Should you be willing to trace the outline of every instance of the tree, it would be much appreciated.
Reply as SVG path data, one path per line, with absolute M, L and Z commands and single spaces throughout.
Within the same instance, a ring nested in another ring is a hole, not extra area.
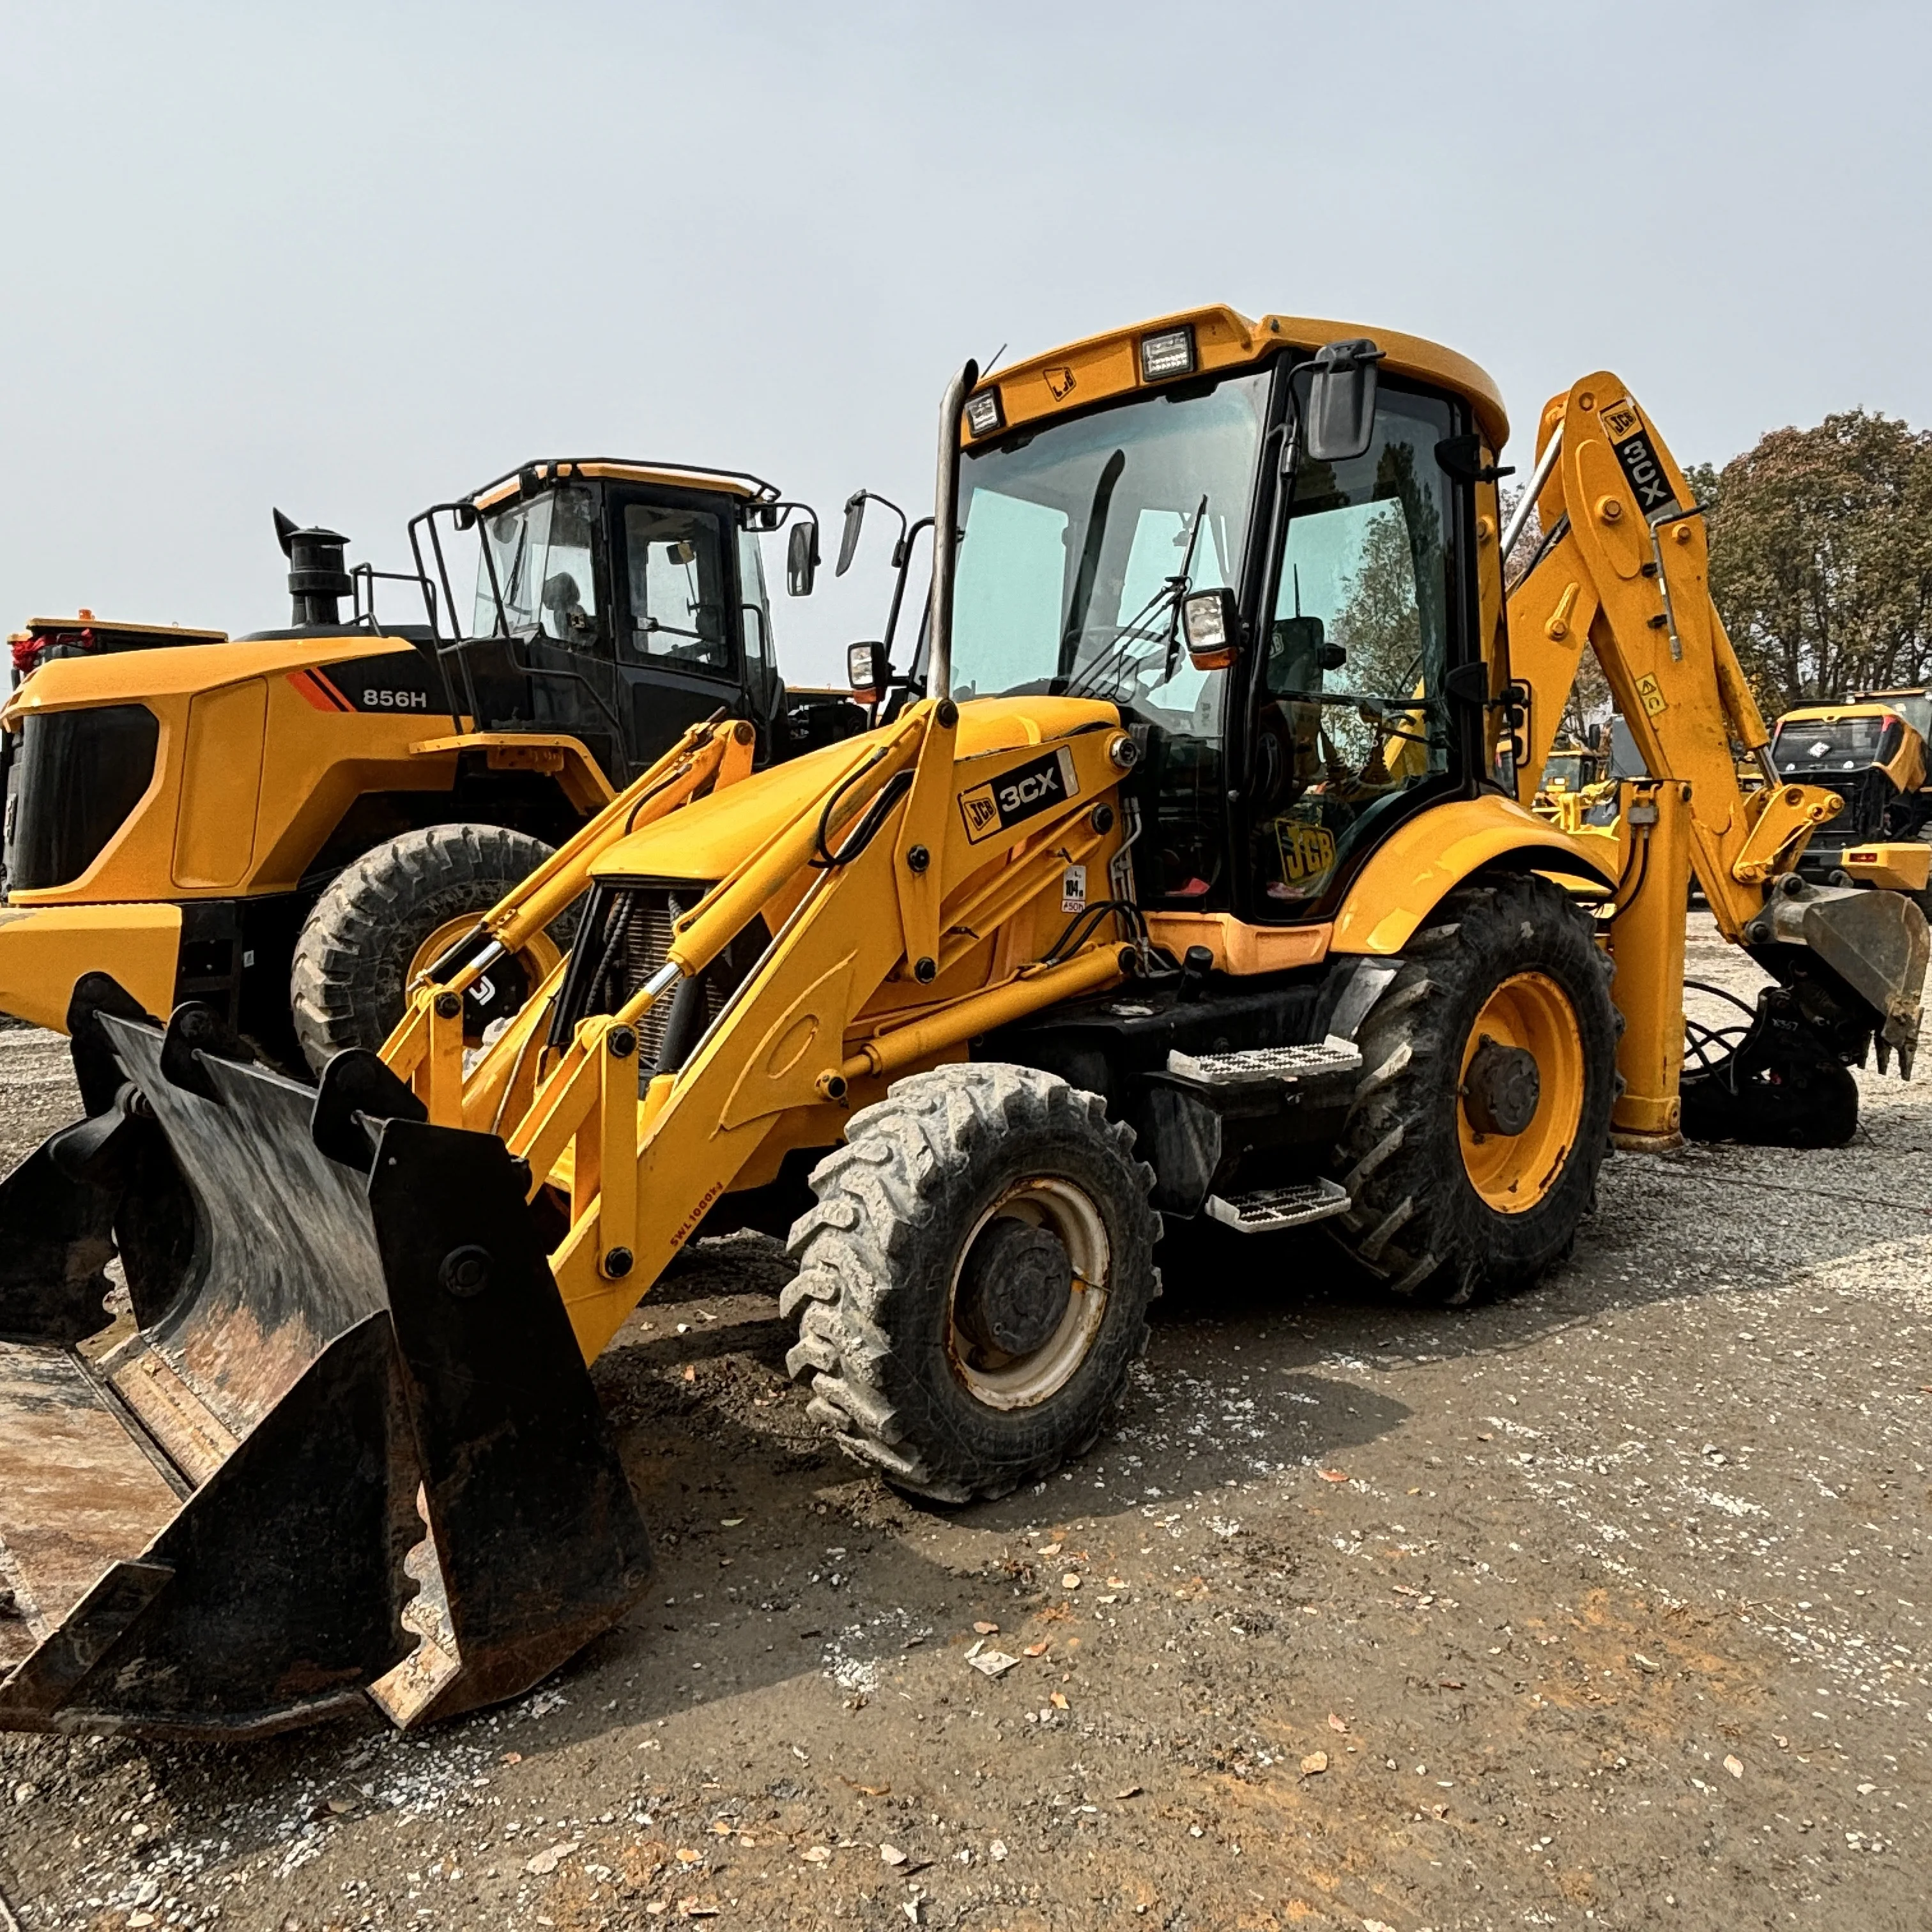
M 1709 512 L 1712 592 L 1768 722 L 1794 704 L 1841 698 L 1855 691 L 1932 682 L 1932 432 L 1914 430 L 1903 421 L 1861 410 L 1832 415 L 1814 429 L 1775 429 L 1718 471 L 1702 464 L 1686 471 L 1688 482 Z

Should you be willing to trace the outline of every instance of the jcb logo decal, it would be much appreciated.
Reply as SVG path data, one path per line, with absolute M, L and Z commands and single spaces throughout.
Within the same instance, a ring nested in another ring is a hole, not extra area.
M 1646 674 L 1638 680 L 1636 688 L 1643 710 L 1649 716 L 1654 716 L 1660 714 L 1669 707 L 1654 675 Z
M 1336 856 L 1336 842 L 1331 832 L 1319 824 L 1277 820 L 1276 829 L 1284 878 L 1288 883 L 1298 883 L 1320 877 L 1332 868 Z
M 1641 510 L 1648 520 L 1679 508 L 1678 502 L 1640 415 L 1627 397 L 1603 410 L 1600 418 Z
M 976 843 L 1078 794 L 1078 782 L 1070 751 L 1061 746 L 959 795 L 958 804 L 969 842 Z

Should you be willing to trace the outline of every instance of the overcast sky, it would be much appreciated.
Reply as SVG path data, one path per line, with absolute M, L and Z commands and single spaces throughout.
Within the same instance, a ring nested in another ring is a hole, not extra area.
M 352 559 L 399 566 L 409 514 L 540 454 L 631 453 L 752 469 L 836 516 L 858 484 L 927 504 L 938 397 L 965 356 L 1017 355 L 1202 301 L 1356 320 L 1438 338 L 1490 369 L 1526 436 L 1545 396 L 1603 364 L 1624 375 L 1682 460 L 1726 458 L 1768 428 L 1858 404 L 1932 422 L 1927 335 L 1932 12 L 1907 5 L 1370 5 L 976 4 L 969 8 L 575 4 L 92 5 L 0 4 L 5 293 L 0 298 L 0 618 L 72 610 L 242 629 L 286 621 L 270 505 L 348 532 Z M 877 634 L 889 582 L 877 538 L 850 578 L 778 614 L 779 651 L 795 680 L 827 676 L 848 638 Z

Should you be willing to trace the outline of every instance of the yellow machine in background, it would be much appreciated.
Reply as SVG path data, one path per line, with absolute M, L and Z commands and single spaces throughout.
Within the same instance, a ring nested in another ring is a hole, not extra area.
M 1932 694 L 1916 689 L 1862 693 L 1848 704 L 1799 706 L 1780 717 L 1774 731 L 1772 759 L 1780 776 L 1828 790 L 1843 800 L 1844 809 L 1822 834 L 1812 840 L 1798 862 L 1802 876 L 1822 884 L 1864 885 L 1910 893 L 1926 908 L 1928 867 L 1932 855 L 1925 834 L 1932 814 L 1932 755 L 1928 752 L 1928 733 L 1932 730 Z
M 912 1494 L 958 1502 L 1036 1480 L 1105 1430 L 1145 1340 L 1163 1216 L 1216 1221 L 1244 1235 L 1318 1223 L 1394 1293 L 1456 1301 L 1526 1287 L 1572 1245 L 1615 1128 L 1658 1143 L 1676 1131 L 1684 880 L 1694 863 L 1720 922 L 1779 981 L 1737 1054 L 1683 1084 L 1687 1122 L 1801 1144 L 1843 1138 L 1870 1043 L 1912 1053 L 1928 950 L 1924 918 L 1896 895 L 1811 889 L 1791 868 L 1831 797 L 1798 784 L 1742 793 L 1729 748 L 1766 741 L 1705 587 L 1704 536 L 1678 470 L 1614 376 L 1589 376 L 1546 412 L 1534 488 L 1550 539 L 1506 596 L 1495 476 L 1508 424 L 1493 385 L 1466 359 L 1413 337 L 1210 308 L 1094 338 L 952 386 L 942 413 L 933 589 L 921 655 L 897 674 L 866 645 L 855 684 L 905 692 L 864 735 L 760 771 L 744 722 L 700 724 L 422 975 L 383 1050 L 337 1054 L 313 1095 L 254 1065 L 216 1012 L 190 1003 L 161 1025 L 104 977 L 77 989 L 74 1052 L 90 1112 L 0 1187 L 0 1418 L 33 1482 L 0 1490 L 0 1527 L 27 1615 L 0 1634 L 0 1722 L 15 1726 L 248 1731 L 304 1720 L 364 1697 L 409 1725 L 520 1690 L 624 1613 L 646 1585 L 644 1532 L 585 1367 L 694 1234 L 745 1224 L 808 1174 L 783 1309 L 812 1411 L 847 1451 Z M 1568 838 L 1527 808 L 1586 644 L 1596 650 L 1654 777 L 1626 788 L 1619 843 Z M 480 1054 L 465 1052 L 466 992 L 581 899 L 572 951 Z M 119 1252 L 135 1319 L 83 1366 L 78 1346 L 103 1328 L 101 1264 Z
M 849 734 L 865 716 L 842 694 L 788 693 L 777 673 L 759 540 L 796 508 L 758 478 L 678 465 L 593 460 L 532 463 L 412 523 L 412 572 L 348 570 L 342 536 L 276 518 L 293 602 L 291 625 L 250 638 L 40 620 L 15 646 L 22 680 L 0 711 L 0 787 L 7 789 L 6 896 L 0 908 L 0 1012 L 63 1029 L 74 985 L 88 970 L 110 971 L 152 1010 L 200 1000 L 287 1071 L 316 1072 L 344 1046 L 378 1045 L 400 1015 L 407 982 L 698 719 L 727 712 L 753 724 L 762 762 Z M 562 956 L 566 932 L 537 933 L 466 992 L 466 1030 L 472 1044 L 513 1011 Z M 375 588 L 386 579 L 421 598 L 423 622 L 379 622 Z M 790 586 L 808 590 L 817 542 L 811 520 L 794 524 Z M 473 586 L 454 582 L 448 547 L 460 533 L 476 547 Z

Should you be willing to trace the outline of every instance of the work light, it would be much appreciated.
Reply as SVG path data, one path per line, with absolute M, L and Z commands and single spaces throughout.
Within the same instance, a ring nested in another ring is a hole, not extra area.
M 1190 324 L 1142 337 L 1140 344 L 1141 372 L 1143 381 L 1154 382 L 1193 373 L 1196 365 L 1194 330 Z
M 1004 425 L 998 390 L 995 388 L 981 391 L 973 395 L 966 404 L 964 413 L 970 433 L 976 437 L 987 436 Z

